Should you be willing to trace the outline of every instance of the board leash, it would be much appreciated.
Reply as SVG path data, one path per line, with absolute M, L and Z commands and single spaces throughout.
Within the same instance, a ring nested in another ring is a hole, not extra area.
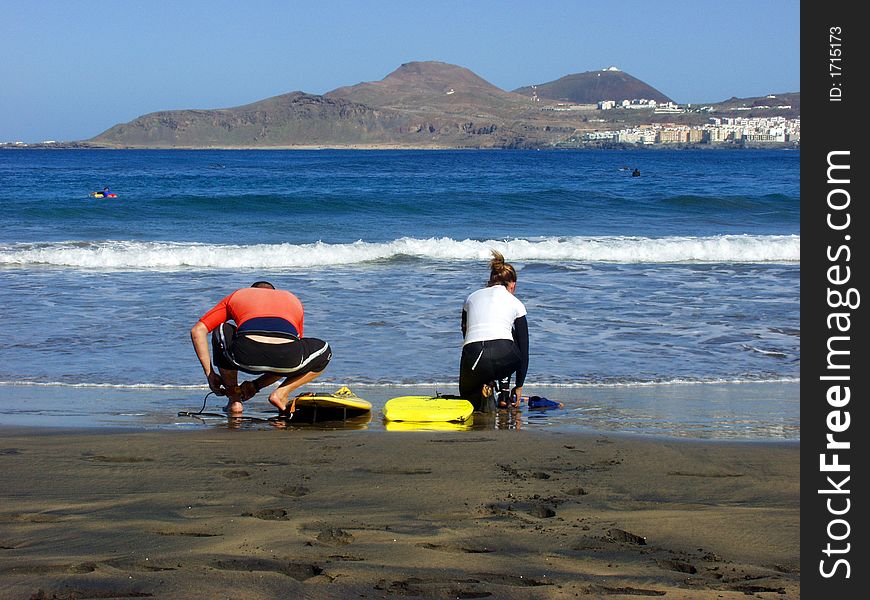
M 194 416 L 202 414 L 205 410 L 207 399 L 210 395 L 214 394 L 214 391 L 209 391 L 204 397 L 202 406 L 198 412 L 186 411 L 179 411 L 177 416 Z

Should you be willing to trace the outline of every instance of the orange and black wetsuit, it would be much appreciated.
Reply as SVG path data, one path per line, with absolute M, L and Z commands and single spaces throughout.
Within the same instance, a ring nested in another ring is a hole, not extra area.
M 200 321 L 212 332 L 212 341 L 215 365 L 223 369 L 241 370 L 253 374 L 266 372 L 293 375 L 323 371 L 331 358 L 331 349 L 325 341 L 315 338 L 303 338 L 304 312 L 302 304 L 297 297 L 288 291 L 263 288 L 243 288 L 232 293 L 201 317 Z M 287 339 L 282 343 L 267 343 L 255 340 L 250 336 L 262 336 Z

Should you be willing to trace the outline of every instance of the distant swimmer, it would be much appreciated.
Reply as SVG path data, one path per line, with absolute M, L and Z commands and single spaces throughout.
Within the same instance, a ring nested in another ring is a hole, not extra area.
M 105 186 L 102 191 L 92 192 L 90 194 L 91 197 L 98 198 L 115 198 L 118 196 L 115 194 L 110 192 L 110 188 L 107 186 Z
M 640 169 L 635 168 L 632 172 L 632 177 L 639 177 L 641 174 L 639 170 Z

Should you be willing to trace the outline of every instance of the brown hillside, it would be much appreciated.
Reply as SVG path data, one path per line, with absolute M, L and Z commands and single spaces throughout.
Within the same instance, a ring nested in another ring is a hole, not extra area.
M 619 102 L 623 100 L 642 99 L 654 100 L 658 102 L 668 102 L 672 100 L 654 88 L 629 74 L 611 67 L 610 69 L 567 75 L 557 80 L 541 84 L 519 88 L 514 92 L 527 97 L 537 96 L 538 98 L 584 104 L 594 104 L 600 101 L 613 100 Z
M 394 112 L 375 109 L 340 99 L 293 92 L 234 108 L 211 110 L 182 110 L 157 112 L 142 116 L 128 123 L 117 125 L 92 139 L 94 143 L 116 146 L 145 147 L 167 147 L 252 146 L 257 147 L 332 144 L 390 143 L 399 140 L 402 128 L 407 126 L 408 119 Z
M 325 94 L 329 98 L 341 98 L 370 106 L 417 112 L 434 112 L 448 114 L 484 114 L 503 118 L 513 116 L 532 107 L 532 103 L 527 99 L 494 86 L 468 69 L 454 65 L 434 61 L 406 63 L 379 81 L 362 83 L 352 86 L 342 87 Z

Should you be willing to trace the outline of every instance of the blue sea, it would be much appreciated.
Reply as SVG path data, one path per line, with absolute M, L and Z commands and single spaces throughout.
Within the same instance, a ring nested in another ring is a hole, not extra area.
M 383 428 L 376 411 L 388 397 L 413 393 L 457 393 L 461 307 L 465 296 L 486 283 L 490 249 L 499 249 L 518 271 L 517 295 L 528 307 L 532 354 L 525 392 L 563 401 L 565 409 L 518 414 L 493 426 L 511 428 L 576 428 L 688 437 L 772 439 L 799 439 L 800 295 L 800 152 L 795 150 L 477 151 L 280 151 L 0 150 L 0 308 L 5 329 L 0 354 L 0 424 L 125 426 L 178 428 L 220 426 L 220 421 L 179 419 L 178 410 L 199 410 L 207 388 L 187 334 L 200 315 L 233 290 L 264 278 L 296 294 L 306 307 L 306 334 L 329 341 L 334 361 L 312 388 L 318 392 L 346 385 L 376 405 L 369 429 Z M 87 194 L 108 185 L 118 198 L 94 199 Z M 251 401 L 250 414 L 267 414 L 264 397 Z

